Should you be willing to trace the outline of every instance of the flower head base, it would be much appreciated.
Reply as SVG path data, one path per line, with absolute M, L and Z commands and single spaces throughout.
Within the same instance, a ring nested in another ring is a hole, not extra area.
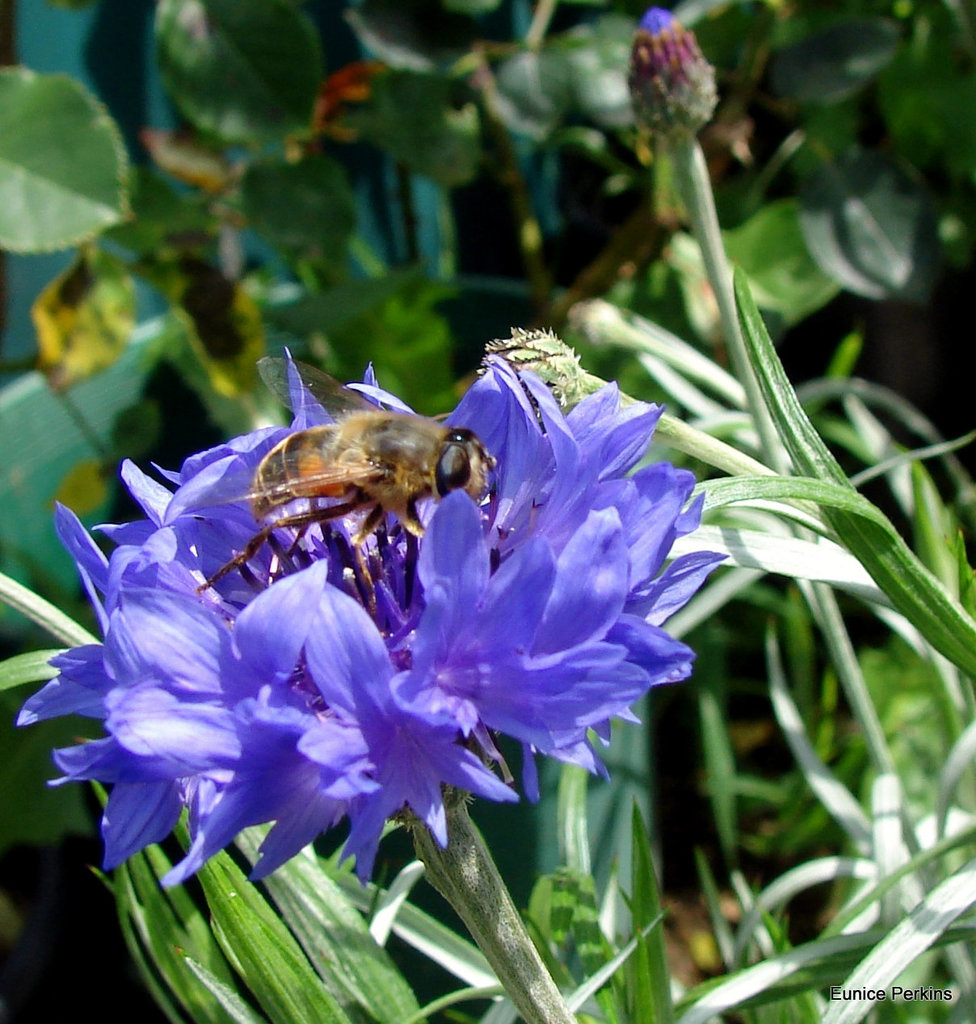
M 695 135 L 710 119 L 717 102 L 714 69 L 704 58 L 693 34 L 681 26 L 667 10 L 651 7 L 639 22 L 632 49 L 629 83 L 637 125 L 649 133 L 671 139 Z
M 54 753 L 64 781 L 97 779 L 113 786 L 102 823 L 107 868 L 166 836 L 186 808 L 192 846 L 164 881 L 181 882 L 249 825 L 272 822 L 253 876 L 266 875 L 344 817 L 351 823 L 346 847 L 363 879 L 369 876 L 385 821 L 407 808 L 446 844 L 445 791 L 453 788 L 501 802 L 518 799 L 494 742 L 503 733 L 524 749 L 523 788 L 535 798 L 537 753 L 601 770 L 593 742 L 650 687 L 688 676 L 694 653 L 663 630 L 662 622 L 691 596 L 720 558 L 708 552 L 686 554 L 663 567 L 672 541 L 697 527 L 701 503 L 688 504 L 692 474 L 661 463 L 634 470 L 661 410 L 637 403 L 623 410 L 611 384 L 563 416 L 543 383 L 492 358 L 486 369 L 449 419 L 476 432 L 496 459 L 490 493 L 479 503 L 461 489 L 417 508 L 425 530 L 419 541 L 392 515 L 362 543 L 353 543 L 363 519 L 354 513 L 302 528 L 274 527 L 265 545 L 234 572 L 217 573 L 258 531 L 250 505 L 239 499 L 261 460 L 289 431 L 260 430 L 192 457 L 164 488 L 126 462 L 122 477 L 147 518 L 102 529 L 117 546 L 106 559 L 71 512 L 59 508 L 56 522 L 96 608 L 105 642 L 75 649 L 54 659 L 60 675 L 24 704 L 20 724 L 72 712 L 101 720 L 105 736 Z M 297 430 L 324 422 L 327 414 L 301 389 L 293 396 Z M 395 403 L 368 379 L 361 390 L 386 403 Z

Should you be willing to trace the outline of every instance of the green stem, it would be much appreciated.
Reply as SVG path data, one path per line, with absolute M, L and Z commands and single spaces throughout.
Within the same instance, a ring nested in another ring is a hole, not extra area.
M 763 453 L 776 471 L 786 472 L 787 466 L 785 454 L 764 401 L 756 378 L 751 368 L 739 322 L 732 277 L 723 245 L 712 189 L 704 154 L 696 138 L 689 136 L 673 142 L 669 148 L 675 172 L 702 254 L 706 274 L 714 292 L 734 373 L 745 390 L 748 409 L 758 432 Z
M 447 809 L 448 845 L 442 849 L 425 826 L 418 821 L 413 828 L 414 843 L 418 855 L 426 866 L 428 879 L 457 912 L 491 965 L 502 985 L 526 1024 L 577 1024 L 541 959 L 505 886 L 480 833 L 471 821 L 464 803 Z
M 558 6 L 559 0 L 538 0 L 536 5 L 531 24 L 525 38 L 526 47 L 531 50 L 536 50 L 540 48 L 544 40 L 549 26 Z
M 35 593 L 5 574 L 0 573 L 0 603 L 10 606 L 44 628 L 54 637 L 70 646 L 76 646 L 97 643 L 97 638 L 68 616 Z

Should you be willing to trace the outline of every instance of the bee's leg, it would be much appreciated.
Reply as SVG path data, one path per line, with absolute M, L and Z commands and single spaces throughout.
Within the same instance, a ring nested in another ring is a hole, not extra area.
M 283 517 L 265 525 L 250 539 L 241 552 L 231 559 L 201 585 L 197 589 L 197 593 L 203 593 L 226 575 L 250 561 L 268 540 L 274 530 L 280 528 L 296 528 L 304 532 L 310 525 L 342 516 L 361 506 L 361 502 L 356 498 L 324 509 L 315 509 Z M 295 543 L 301 538 L 300 534 Z
M 371 509 L 360 527 L 352 539 L 352 543 L 354 547 L 359 548 L 369 536 L 375 532 L 382 522 L 385 511 L 381 504 L 375 503 Z M 362 503 L 361 498 L 357 503 L 357 507 L 361 507 Z
M 406 548 L 404 564 L 404 607 L 409 608 L 413 600 L 419 545 L 418 536 L 410 530 L 406 535 Z
M 404 514 L 401 518 L 402 524 L 409 535 L 416 537 L 421 537 L 424 533 L 424 527 L 419 518 L 415 499 L 412 498 L 407 501 Z
M 267 540 L 276 524 L 269 524 L 263 528 L 250 539 L 241 552 L 225 564 L 202 584 L 196 588 L 198 594 L 202 594 L 225 576 L 234 570 L 243 566 L 257 553 Z

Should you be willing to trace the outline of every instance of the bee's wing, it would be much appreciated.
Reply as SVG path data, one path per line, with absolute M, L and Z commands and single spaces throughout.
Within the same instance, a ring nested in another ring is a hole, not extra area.
M 263 485 L 250 491 L 246 497 L 262 515 L 296 498 L 339 497 L 351 488 L 366 485 L 377 476 L 377 467 L 364 459 L 345 458 L 330 460 L 312 446 L 285 449 L 276 463 L 273 479 L 266 479 Z
M 269 356 L 259 360 L 257 365 L 259 373 L 266 386 L 287 406 L 297 412 L 298 401 L 295 391 L 303 384 L 310 394 L 335 418 L 354 411 L 375 410 L 375 406 L 370 403 L 359 393 L 346 388 L 343 384 L 323 371 L 302 362 Z

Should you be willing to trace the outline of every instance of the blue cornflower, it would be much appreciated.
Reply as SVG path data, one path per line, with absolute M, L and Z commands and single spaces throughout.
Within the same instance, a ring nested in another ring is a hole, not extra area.
M 60 674 L 24 704 L 20 724 L 73 712 L 101 720 L 105 736 L 54 753 L 63 781 L 98 780 L 112 786 L 102 823 L 107 868 L 169 834 L 185 807 L 192 846 L 164 881 L 180 882 L 249 825 L 271 822 L 254 875 L 262 877 L 345 817 L 351 824 L 344 851 L 355 856 L 359 877 L 368 878 L 386 819 L 408 809 L 445 845 L 445 786 L 502 802 L 518 798 L 494 741 L 503 734 L 523 745 L 523 789 L 537 797 L 536 753 L 603 770 L 590 737 L 607 738 L 611 717 L 628 717 L 630 705 L 652 686 L 688 677 L 694 653 L 661 626 L 696 590 L 721 557 L 707 552 L 684 555 L 663 568 L 673 541 L 697 527 L 702 503 L 690 501 L 692 474 L 662 463 L 636 468 L 661 410 L 637 403 L 623 408 L 612 384 L 563 415 L 541 380 L 491 359 L 448 421 L 477 433 L 496 460 L 490 491 L 479 504 L 461 490 L 418 510 L 427 529 L 418 543 L 389 515 L 383 529 L 355 547 L 356 514 L 299 531 L 282 528 L 246 564 L 204 587 L 258 529 L 244 495 L 258 463 L 289 431 L 262 429 L 192 457 L 162 485 L 125 462 L 121 476 L 146 518 L 101 530 L 117 545 L 107 559 L 70 510 L 57 509 L 58 534 L 77 563 L 105 639 L 54 658 Z M 294 379 L 295 430 L 327 422 L 328 416 Z M 360 389 L 374 400 L 393 403 L 370 376 Z

